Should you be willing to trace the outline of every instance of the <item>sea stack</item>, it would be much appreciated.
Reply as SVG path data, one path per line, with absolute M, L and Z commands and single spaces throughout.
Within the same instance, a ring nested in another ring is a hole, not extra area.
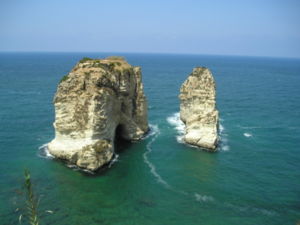
M 217 146 L 218 138 L 218 123 L 219 117 L 218 112 L 216 109 L 216 103 L 215 96 L 216 98 L 215 82 L 211 72 L 208 68 L 202 67 L 196 67 L 188 77 L 186 81 L 182 84 L 179 97 L 180 99 L 180 116 L 181 120 L 185 123 L 185 132 L 184 141 L 189 144 L 204 148 L 210 151 L 215 151 Z
M 55 132 L 55 138 L 48 145 L 49 152 L 55 157 L 66 160 L 78 166 L 92 171 L 96 170 L 111 160 L 114 154 L 114 146 L 115 138 L 122 138 L 129 141 L 136 141 L 142 138 L 148 132 L 147 103 L 143 88 L 141 71 L 140 67 L 130 66 L 123 57 L 109 57 L 105 59 L 96 59 L 84 58 L 78 62 L 68 75 L 64 76 L 59 84 L 54 98 L 55 112 L 55 120 L 54 124 Z

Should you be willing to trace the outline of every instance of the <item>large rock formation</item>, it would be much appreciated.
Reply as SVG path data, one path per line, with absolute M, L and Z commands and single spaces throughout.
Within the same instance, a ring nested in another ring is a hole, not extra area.
M 54 124 L 55 132 L 55 139 L 48 144 L 48 148 L 51 154 L 58 158 L 64 159 L 81 167 L 91 170 L 95 170 L 108 162 L 112 159 L 114 152 L 114 144 L 117 132 L 119 137 L 127 140 L 134 141 L 141 139 L 148 130 L 147 111 L 147 102 L 144 94 L 140 67 L 134 67 L 130 65 L 121 57 L 111 57 L 104 59 L 94 59 L 84 58 L 73 68 L 71 72 L 62 79 L 59 85 L 54 99 L 55 111 L 55 120 Z
M 216 95 L 214 79 L 210 70 L 204 67 L 198 67 L 194 68 L 192 72 L 184 83 L 182 84 L 179 97 L 181 101 L 180 106 L 180 119 L 184 122 L 186 126 L 185 131 L 184 141 L 190 144 L 205 148 L 212 151 L 216 149 L 218 138 L 218 121 L 219 117 L 216 108 L 215 95 Z

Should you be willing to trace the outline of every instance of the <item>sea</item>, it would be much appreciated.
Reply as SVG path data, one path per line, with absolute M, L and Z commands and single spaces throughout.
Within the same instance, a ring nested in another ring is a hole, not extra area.
M 16 53 L 0 53 L 0 224 L 28 224 L 26 216 L 26 190 L 24 186 L 24 169 L 30 170 L 33 193 L 38 203 L 38 218 L 41 225 L 179 225 L 295 225 L 300 223 L 300 59 L 231 56 L 158 54 L 100 53 Z M 47 151 L 46 145 L 54 138 L 54 113 L 53 98 L 59 81 L 82 57 L 101 58 L 112 55 L 124 56 L 130 64 L 142 67 L 143 82 L 146 96 L 148 100 L 148 116 L 151 130 L 143 140 L 134 143 L 124 142 L 118 143 L 116 156 L 109 165 L 95 173 L 89 173 L 52 157 Z M 181 85 L 196 66 L 205 66 L 211 70 L 215 79 L 217 94 L 217 106 L 220 116 L 220 140 L 217 152 L 212 153 L 187 145 L 183 142 L 184 126 L 179 117 L 179 91 Z

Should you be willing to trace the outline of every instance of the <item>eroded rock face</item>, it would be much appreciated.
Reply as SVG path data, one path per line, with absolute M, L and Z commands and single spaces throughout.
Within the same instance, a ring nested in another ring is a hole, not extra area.
M 147 109 L 147 104 L 143 89 L 141 73 L 141 68 L 129 65 L 123 58 L 117 57 L 111 57 L 104 59 L 91 59 L 85 58 L 78 63 L 76 65 L 68 75 L 64 77 L 59 85 L 54 99 L 55 111 L 55 120 L 54 124 L 55 132 L 55 139 L 48 144 L 48 148 L 51 154 L 58 158 L 67 160 L 83 168 L 91 170 L 95 170 L 111 160 L 114 153 L 114 141 L 117 127 L 120 132 L 120 136 L 125 139 L 131 141 L 135 141 L 141 139 L 148 130 Z
M 219 117 L 217 109 L 216 111 L 216 106 L 215 95 L 216 97 L 215 84 L 214 79 L 210 70 L 204 67 L 198 67 L 194 68 L 192 72 L 184 83 L 182 84 L 179 97 L 181 101 L 180 106 L 180 119 L 184 122 L 186 126 L 185 131 L 184 141 L 190 144 L 205 148 L 212 151 L 216 149 L 218 138 L 218 123 Z

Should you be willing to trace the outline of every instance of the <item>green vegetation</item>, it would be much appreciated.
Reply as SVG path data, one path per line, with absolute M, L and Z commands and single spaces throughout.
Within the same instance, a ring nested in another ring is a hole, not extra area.
M 86 57 L 83 58 L 78 62 L 82 63 L 92 60 L 93 60 L 93 59 Z
M 24 172 L 25 181 L 26 197 L 26 205 L 27 215 L 28 221 L 30 225 L 39 225 L 37 212 L 38 202 L 33 192 L 30 174 L 30 172 L 26 169 Z M 21 219 L 21 216 L 20 217 Z
M 115 64 L 114 63 L 110 63 L 109 65 L 108 63 L 108 67 L 110 71 L 113 71 L 115 67 Z
M 68 75 L 66 75 L 62 77 L 59 83 L 60 83 L 68 79 L 69 78 Z

